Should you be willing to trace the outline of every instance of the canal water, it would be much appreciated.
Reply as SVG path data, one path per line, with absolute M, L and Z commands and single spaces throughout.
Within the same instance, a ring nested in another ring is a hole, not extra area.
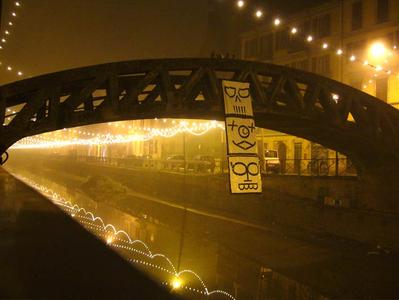
M 293 274 L 292 269 L 302 264 L 305 258 L 301 253 L 312 251 L 317 254 L 312 259 L 315 264 L 326 256 L 324 252 L 263 228 L 252 227 L 245 224 L 230 222 L 228 218 L 221 218 L 205 212 L 196 212 L 176 205 L 144 199 L 134 196 L 119 198 L 116 191 L 114 199 L 103 199 L 101 189 L 98 190 L 98 197 L 90 197 L 75 180 L 60 179 L 53 171 L 42 169 L 39 174 L 35 170 L 11 164 L 8 169 L 16 176 L 37 189 L 54 201 L 69 215 L 104 242 L 110 248 L 119 253 L 128 261 L 171 291 L 187 299 L 324 299 L 328 298 L 317 286 L 313 286 L 277 271 L 267 264 L 268 260 Z M 308 281 L 309 275 L 303 281 Z

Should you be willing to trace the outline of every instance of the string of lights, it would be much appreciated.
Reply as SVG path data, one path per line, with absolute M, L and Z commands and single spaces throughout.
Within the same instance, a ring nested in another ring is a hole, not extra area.
M 224 123 L 215 121 L 201 122 L 195 122 L 181 121 L 177 122 L 173 119 L 172 123 L 175 126 L 164 128 L 156 128 L 127 125 L 121 122 L 112 123 L 108 123 L 108 126 L 112 126 L 117 128 L 121 128 L 133 131 L 133 133 L 119 134 L 106 133 L 106 134 L 92 132 L 80 129 L 65 129 L 49 133 L 25 138 L 20 140 L 11 147 L 13 149 L 28 149 L 51 148 L 57 148 L 80 145 L 85 146 L 115 144 L 127 143 L 141 141 L 147 141 L 157 137 L 166 138 L 170 138 L 182 133 L 186 133 L 197 136 L 203 135 L 214 129 L 219 129 L 224 130 Z M 84 137 L 74 137 L 67 139 L 68 133 L 80 135 Z
M 150 263 L 144 259 L 129 259 L 130 262 L 157 269 L 166 273 L 171 280 L 162 283 L 165 285 L 171 286 L 172 290 L 184 289 L 208 296 L 216 294 L 235 300 L 233 296 L 225 291 L 221 290 L 214 290 L 210 291 L 205 283 L 197 273 L 189 269 L 178 271 L 172 262 L 166 255 L 159 253 L 153 253 L 145 242 L 137 239 L 132 239 L 126 231 L 117 229 L 113 224 L 108 224 L 100 217 L 82 207 L 67 200 L 59 194 L 48 188 L 32 180 L 25 177 L 16 175 L 17 178 L 34 188 L 40 193 L 53 202 L 66 212 L 104 240 L 109 247 L 119 248 L 137 253 L 150 260 Z M 155 263 L 154 258 L 161 258 L 171 269 L 167 268 Z M 193 279 L 199 283 L 199 288 L 195 288 L 187 284 L 194 284 Z M 144 249 L 144 251 L 136 248 L 134 245 L 141 245 Z M 118 244 L 119 241 L 128 245 Z M 83 223 L 80 219 L 84 219 Z
M 295 37 L 303 41 L 310 46 L 312 45 L 326 51 L 330 51 L 334 48 L 334 53 L 338 56 L 352 63 L 358 63 L 371 69 L 374 73 L 372 77 L 377 77 L 381 74 L 391 75 L 393 73 L 391 69 L 384 66 L 385 65 L 389 66 L 390 62 L 389 59 L 399 51 L 397 45 L 393 45 L 391 50 L 388 46 L 387 48 L 382 42 L 377 42 L 372 45 L 369 50 L 372 56 L 377 57 L 385 57 L 383 64 L 373 63 L 366 59 L 362 60 L 353 53 L 347 53 L 341 46 L 335 46 L 330 44 L 327 39 L 319 39 L 319 42 L 315 42 L 316 38 L 311 33 L 303 32 L 297 27 L 293 26 L 288 28 L 290 36 L 293 38 Z M 256 19 L 262 19 L 265 14 L 264 10 L 261 8 L 249 7 L 248 1 L 241 0 L 236 1 L 236 6 L 240 9 L 244 9 L 248 7 L 248 10 L 252 10 Z M 271 26 L 278 27 L 284 24 L 280 17 L 271 17 Z M 367 82 L 372 84 L 372 79 L 367 80 Z M 366 88 L 367 84 L 362 87 Z
M 21 8 L 22 6 L 22 2 L 20 1 L 16 1 L 12 4 L 14 5 L 14 9 L 10 12 L 9 17 L 9 18 L 5 23 L 5 27 L 3 31 L 1 32 L 0 37 L 0 50 L 2 50 L 6 48 L 7 43 L 9 43 L 9 39 L 13 32 L 13 28 L 15 27 L 15 20 L 17 17 L 17 9 Z M 0 66 L 4 67 L 6 71 L 11 72 L 18 77 L 22 77 L 24 74 L 23 72 L 14 66 L 10 64 L 8 64 L 4 62 L 4 58 L 3 57 L 1 63 L 0 61 Z

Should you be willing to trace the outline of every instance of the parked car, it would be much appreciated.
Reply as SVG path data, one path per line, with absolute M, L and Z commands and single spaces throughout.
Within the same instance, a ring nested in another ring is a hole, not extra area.
M 216 165 L 214 157 L 213 157 L 209 155 L 198 155 L 194 157 L 195 162 L 196 161 L 203 162 L 203 164 L 199 165 L 198 170 L 201 171 L 205 171 L 209 169 L 211 173 L 214 173 L 215 167 Z
M 179 170 L 180 168 L 184 168 L 185 160 L 185 159 L 184 155 L 171 155 L 166 158 L 166 163 L 165 161 L 164 167 L 168 169 L 174 169 Z
M 263 159 L 263 167 L 264 173 L 268 174 L 269 173 L 276 173 L 276 174 L 280 172 L 281 165 L 280 160 L 278 156 L 278 152 L 275 150 L 265 150 L 264 156 Z

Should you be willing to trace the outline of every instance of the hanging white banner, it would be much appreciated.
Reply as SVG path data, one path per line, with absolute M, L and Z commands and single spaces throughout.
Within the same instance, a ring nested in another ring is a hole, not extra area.
M 241 193 L 239 194 L 248 193 L 262 193 L 262 184 L 260 172 L 259 158 L 256 156 L 243 157 L 241 156 L 230 156 L 228 159 L 229 166 L 230 180 L 230 189 L 233 194 Z
M 250 154 L 257 155 L 256 138 L 256 131 L 255 124 L 253 119 L 232 117 L 226 117 L 225 123 L 227 140 L 228 150 L 228 155 L 241 154 Z
M 225 110 L 225 115 L 235 115 L 253 117 L 252 100 L 250 94 L 249 83 L 233 81 L 223 80 L 222 85 L 224 98 Z

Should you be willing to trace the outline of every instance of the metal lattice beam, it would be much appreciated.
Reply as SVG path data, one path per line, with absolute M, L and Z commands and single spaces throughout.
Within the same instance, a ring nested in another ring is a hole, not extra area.
M 360 164 L 366 166 L 370 165 L 369 157 L 371 152 L 378 153 L 381 159 L 399 163 L 399 111 L 376 98 L 341 83 L 310 73 L 281 66 L 237 60 L 207 59 L 163 59 L 120 62 L 76 69 L 41 76 L 12 83 L 1 87 L 0 110 L 0 122 L 6 122 L 0 131 L 0 154 L 15 142 L 23 137 L 59 129 L 104 122 L 149 118 L 184 118 L 223 119 L 223 105 L 219 80 L 224 79 L 246 81 L 251 82 L 251 94 L 253 98 L 256 126 L 268 128 L 292 134 L 308 139 L 344 153 Z M 378 159 L 372 162 L 376 165 L 382 162 Z M 338 100 L 333 98 L 333 94 L 340 95 Z

